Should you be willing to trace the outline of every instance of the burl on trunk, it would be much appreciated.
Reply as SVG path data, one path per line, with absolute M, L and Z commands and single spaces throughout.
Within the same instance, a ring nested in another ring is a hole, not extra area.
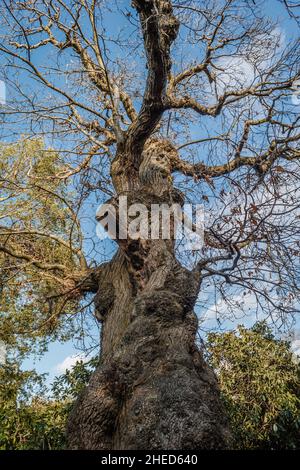
M 99 288 L 95 298 L 96 317 L 102 322 L 101 355 L 101 364 L 92 377 L 90 383 L 78 399 L 69 418 L 68 431 L 69 446 L 73 449 L 123 450 L 128 449 L 154 450 L 163 449 L 223 449 L 229 446 L 230 434 L 221 402 L 216 378 L 212 370 L 208 367 L 195 343 L 197 328 L 197 318 L 193 310 L 200 286 L 198 271 L 189 271 L 178 263 L 174 251 L 174 240 L 172 236 L 170 240 L 118 240 L 119 248 L 113 260 L 100 270 L 97 279 Z M 170 143 L 151 139 L 143 151 L 139 174 L 126 176 L 126 165 L 120 163 L 125 157 L 117 156 L 112 166 L 112 176 L 118 195 L 126 194 L 129 204 L 143 202 L 147 207 L 152 203 L 184 203 L 183 195 L 173 187 L 171 173 L 176 153 Z M 117 199 L 109 201 L 117 206 Z

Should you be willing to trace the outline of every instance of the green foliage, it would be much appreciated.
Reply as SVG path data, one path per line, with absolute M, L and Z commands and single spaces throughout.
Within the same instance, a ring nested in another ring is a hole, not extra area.
M 67 370 L 65 374 L 60 376 L 55 380 L 51 390 L 47 390 L 44 384 L 44 377 L 38 375 L 33 371 L 22 371 L 16 362 L 10 363 L 0 367 L 0 450 L 53 449 L 65 449 L 65 429 L 67 417 L 73 402 L 83 388 L 88 382 L 91 374 L 99 361 L 95 358 L 86 363 L 79 361 L 72 370 Z
M 223 397 L 231 423 L 235 439 L 235 446 L 240 449 L 294 449 L 300 447 L 300 369 L 291 352 L 289 343 L 275 338 L 265 323 L 258 323 L 251 330 L 240 326 L 236 332 L 231 331 L 220 334 L 212 333 L 208 335 L 208 357 L 218 376 Z M 65 449 L 65 438 L 64 434 L 67 417 L 73 402 L 87 384 L 99 361 L 96 357 L 87 362 L 78 361 L 74 367 L 55 379 L 49 391 L 45 386 L 44 378 L 33 371 L 22 371 L 15 361 L 0 367 L 0 449 Z
M 8 352 L 7 364 L 0 366 L 0 449 L 58 449 L 64 447 L 64 433 L 66 420 L 72 401 L 87 382 L 92 368 L 92 363 L 76 365 L 73 370 L 58 378 L 50 390 L 46 388 L 44 378 L 33 371 L 22 371 L 20 365 L 27 354 L 41 354 L 47 350 L 49 342 L 57 340 L 61 342 L 74 338 L 80 339 L 83 333 L 83 321 L 78 322 L 76 313 L 82 310 L 82 294 L 76 287 L 86 275 L 87 265 L 81 249 L 83 241 L 78 215 L 77 195 L 74 187 L 67 184 L 63 175 L 70 170 L 57 152 L 46 148 L 42 139 L 24 138 L 14 144 L 0 143 L 0 342 L 4 343 Z
M 275 338 L 265 323 L 258 323 L 251 330 L 240 326 L 236 332 L 232 331 L 220 334 L 212 333 L 208 335 L 208 346 L 209 360 L 218 375 L 221 390 L 232 426 L 235 438 L 236 446 L 241 449 L 253 449 L 257 448 L 270 449 L 289 449 L 300 448 L 300 369 L 291 352 L 289 343 Z
M 75 333 L 70 320 L 66 322 L 78 310 L 80 301 L 74 288 L 75 282 L 83 268 L 84 260 L 81 250 L 82 237 L 75 209 L 76 205 L 76 198 L 73 191 L 60 176 L 65 167 L 58 153 L 50 149 L 46 149 L 41 139 L 23 139 L 13 144 L 0 144 L 0 323 L 0 339 L 25 354 L 37 345 L 41 352 L 45 350 L 47 342 L 56 339 L 67 340 Z
M 34 371 L 21 371 L 17 363 L 13 363 L 0 367 L 0 450 L 9 450 L 44 449 L 61 448 L 64 442 L 64 433 L 66 414 L 66 408 L 65 404 L 39 397 L 46 395 L 46 391 L 43 385 L 43 377 L 38 376 Z
M 71 370 L 67 370 L 64 374 L 56 378 L 54 381 L 52 389 L 53 395 L 57 400 L 73 400 L 77 398 L 79 394 L 82 390 L 88 383 L 91 375 L 94 370 L 99 363 L 99 357 L 95 357 L 88 361 L 89 362 L 77 361 Z

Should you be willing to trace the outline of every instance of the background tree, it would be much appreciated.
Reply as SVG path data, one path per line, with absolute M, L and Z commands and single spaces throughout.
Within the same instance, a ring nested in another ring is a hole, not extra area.
M 20 367 L 20 361 L 10 359 L 5 365 L 0 366 L 0 450 L 57 450 L 66 448 L 65 433 L 66 421 L 71 407 L 80 392 L 88 383 L 90 377 L 99 360 L 95 358 L 85 363 L 78 361 L 73 368 L 56 378 L 51 386 L 45 387 L 45 376 L 38 375 L 35 371 L 23 371 Z
M 248 1 L 200 1 L 136 0 L 131 4 L 121 1 L 108 6 L 100 0 L 36 0 L 13 2 L 4 1 L 1 9 L 3 29 L 0 48 L 3 58 L 3 75 L 12 97 L 4 111 L 3 140 L 24 134 L 45 139 L 31 155 L 39 170 L 24 169 L 21 157 L 13 174 L 9 172 L 16 155 L 10 154 L 1 175 L 2 207 L 9 209 L 17 201 L 18 213 L 4 212 L 0 246 L 3 284 L 14 288 L 15 309 L 4 294 L 4 325 L 8 323 L 14 342 L 13 308 L 17 319 L 24 304 L 31 323 L 45 337 L 45 323 L 53 335 L 63 331 L 74 334 L 69 321 L 91 301 L 90 294 L 95 294 L 95 315 L 101 323 L 101 363 L 71 414 L 68 431 L 70 447 L 76 448 L 111 449 L 163 449 L 225 448 L 231 439 L 215 379 L 196 346 L 197 320 L 194 309 L 198 294 L 208 291 L 225 300 L 230 310 L 241 293 L 255 295 L 258 311 L 286 323 L 297 310 L 299 295 L 299 225 L 298 221 L 299 161 L 299 116 L 292 99 L 295 81 L 299 78 L 299 40 L 285 42 L 281 30 L 263 11 L 264 3 Z M 130 204 L 204 202 L 207 216 L 203 247 L 190 260 L 187 253 L 177 255 L 175 240 L 117 240 L 117 252 L 104 263 L 95 238 L 88 239 L 85 211 L 108 198 L 117 210 L 119 195 L 126 195 Z M 25 187 L 14 188 L 14 182 L 25 180 Z
M 34 449 L 45 450 L 58 449 L 64 446 L 65 425 L 67 414 L 67 406 L 66 402 L 51 401 L 46 398 L 46 389 L 43 383 L 43 377 L 39 376 L 33 371 L 22 371 L 18 362 L 10 361 L 0 367 L 0 450 L 21 450 Z M 39 398 L 40 395 L 45 398 Z
M 24 139 L 14 144 L 1 144 L 0 149 L 1 195 L 0 220 L 1 312 L 1 325 L 0 338 L 8 345 L 17 349 L 23 356 L 35 346 L 40 351 L 44 351 L 47 340 L 59 339 L 66 340 L 78 332 L 72 318 L 73 313 L 78 311 L 79 300 L 76 285 L 80 274 L 83 281 L 87 266 L 82 250 L 82 235 L 77 215 L 71 204 L 74 193 L 60 179 L 52 179 L 55 172 L 61 170 L 59 155 L 49 149 L 45 151 L 42 140 Z M 60 319 L 67 317 L 67 322 Z
M 222 392 L 230 418 L 235 438 L 236 446 L 241 449 L 292 449 L 299 448 L 300 426 L 300 405 L 299 382 L 300 378 L 299 361 L 293 356 L 288 342 L 276 339 L 265 323 L 258 323 L 251 329 L 239 327 L 237 333 L 232 331 L 218 334 L 212 333 L 208 335 L 207 347 L 211 364 L 217 372 Z

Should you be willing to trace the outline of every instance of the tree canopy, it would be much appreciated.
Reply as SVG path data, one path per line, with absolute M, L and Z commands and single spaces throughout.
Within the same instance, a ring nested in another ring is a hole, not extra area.
M 0 337 L 6 344 L 18 349 L 22 353 L 28 351 L 37 338 L 42 349 L 45 341 L 57 338 L 68 339 L 74 332 L 72 325 L 72 316 L 79 310 L 80 300 L 76 286 L 77 278 L 87 273 L 87 264 L 82 251 L 83 239 L 78 217 L 74 208 L 73 191 L 63 180 L 53 179 L 53 175 L 62 167 L 58 153 L 50 149 L 46 150 L 42 140 L 25 138 L 14 144 L 1 144 L 0 149 L 1 196 L 0 217 L 1 223 L 0 227 L 1 305 L 1 326 Z M 67 318 L 71 320 L 66 322 L 62 319 Z
M 206 213 L 205 245 L 198 253 L 193 253 L 192 263 L 201 273 L 202 289 L 227 300 L 228 311 L 237 309 L 232 300 L 243 289 L 256 297 L 257 307 L 275 320 L 288 321 L 287 313 L 297 312 L 299 268 L 298 178 L 299 154 L 299 115 L 292 101 L 294 83 L 299 76 L 299 42 L 297 36 L 287 44 L 279 25 L 265 13 L 263 3 L 250 1 L 182 2 L 168 2 L 157 2 L 158 16 L 153 18 L 143 2 L 116 2 L 109 6 L 103 1 L 40 1 L 4 2 L 1 7 L 2 27 L 1 39 L 2 77 L 8 88 L 7 106 L 2 108 L 4 140 L 1 145 L 1 223 L 0 242 L 1 272 L 3 329 L 9 331 L 9 321 L 17 325 L 20 319 L 28 327 L 42 335 L 64 330 L 62 320 L 84 310 L 81 298 L 96 289 L 95 279 L 100 248 L 94 234 L 89 245 L 87 231 L 88 219 L 94 219 L 93 207 L 115 192 L 108 172 L 116 163 L 112 155 L 126 143 L 136 150 L 152 132 L 158 138 L 169 139 L 176 150 L 172 155 L 172 172 L 175 184 L 187 194 L 190 201 L 204 204 Z M 154 48 L 165 27 L 169 38 L 156 55 Z M 296 13 L 294 2 L 285 2 L 293 18 Z M 7 142 L 7 136 L 17 136 L 11 144 Z M 25 331 L 21 324 L 13 333 Z M 132 68 L 127 61 L 136 57 Z M 119 28 L 109 27 L 110 20 Z

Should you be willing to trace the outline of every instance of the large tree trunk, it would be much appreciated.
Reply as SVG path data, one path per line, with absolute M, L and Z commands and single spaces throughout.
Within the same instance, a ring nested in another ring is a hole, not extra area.
M 98 280 L 99 289 L 95 299 L 96 315 L 103 322 L 101 344 L 101 364 L 75 405 L 70 417 L 68 427 L 69 446 L 74 449 L 140 449 L 144 450 L 173 449 L 212 449 L 227 448 L 230 436 L 225 415 L 221 403 L 215 375 L 205 362 L 195 343 L 197 328 L 197 318 L 193 310 L 199 289 L 199 274 L 187 270 L 177 262 L 174 252 L 174 240 L 119 240 L 120 249 L 114 259 L 101 270 Z M 152 203 L 183 203 L 183 196 L 173 188 L 170 173 L 171 151 L 167 143 L 152 141 L 144 153 L 140 173 L 136 179 L 131 175 L 129 180 L 116 159 L 113 176 L 118 193 L 128 195 L 128 204 L 142 202 L 148 206 Z

